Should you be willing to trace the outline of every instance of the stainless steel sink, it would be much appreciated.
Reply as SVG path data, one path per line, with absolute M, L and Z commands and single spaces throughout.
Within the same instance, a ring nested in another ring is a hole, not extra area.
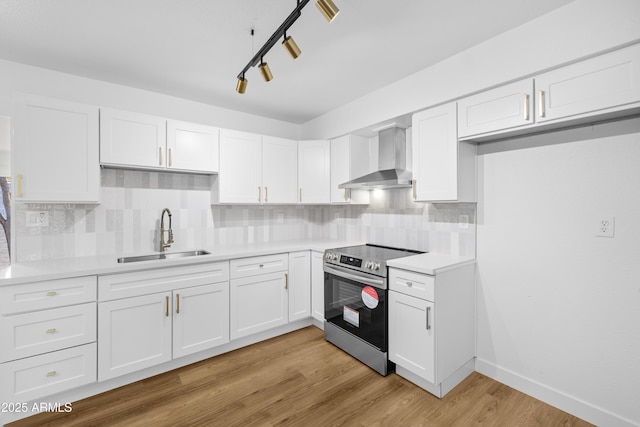
M 119 263 L 125 263 L 156 260 L 190 257 L 196 256 L 207 255 L 211 253 L 205 250 L 194 250 L 192 251 L 188 251 L 168 253 L 162 253 L 140 256 L 135 256 L 118 258 L 117 261 Z

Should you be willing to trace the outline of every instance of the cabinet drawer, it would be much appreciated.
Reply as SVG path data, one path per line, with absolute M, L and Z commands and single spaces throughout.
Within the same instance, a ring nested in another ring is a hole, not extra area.
M 98 276 L 98 301 L 106 301 L 169 291 L 179 288 L 203 285 L 222 282 L 229 280 L 229 262 L 223 262 L 180 267 L 173 267 L 149 271 Z
M 88 343 L 96 340 L 97 323 L 96 302 L 79 305 L 10 316 L 0 317 L 0 334 L 3 338 L 5 343 L 0 349 L 0 362 L 4 362 L 17 359 Z
M 0 314 L 8 314 L 39 310 L 96 301 L 96 276 L 80 277 L 47 281 L 0 287 Z
M 433 276 L 426 275 L 399 269 L 389 268 L 389 288 L 392 290 L 426 300 L 435 302 L 435 280 Z
M 288 270 L 288 254 L 280 254 L 257 257 L 235 259 L 230 261 L 230 275 L 232 279 L 252 276 L 261 274 Z
M 2 364 L 0 364 L 0 377 L 4 379 L 0 383 L 0 400 L 7 402 L 24 402 L 40 398 L 87 384 L 91 383 L 96 381 L 96 343 L 84 345 Z

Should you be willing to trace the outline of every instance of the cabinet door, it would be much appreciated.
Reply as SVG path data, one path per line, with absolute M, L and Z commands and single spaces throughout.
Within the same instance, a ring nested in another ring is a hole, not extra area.
M 261 179 L 262 169 L 261 136 L 253 134 L 226 130 L 222 129 L 220 133 L 220 169 L 218 178 L 219 184 L 219 203 L 243 203 L 256 204 L 261 203 L 262 199 Z
M 324 322 L 324 283 L 323 260 L 323 252 L 311 252 L 311 279 L 312 301 L 312 317 L 320 322 Z
M 98 377 L 100 381 L 112 378 L 139 370 L 171 360 L 172 340 L 171 293 L 161 293 L 106 302 L 98 304 L 98 345 L 99 349 L 98 360 Z
M 165 169 L 166 163 L 165 158 L 166 136 L 166 122 L 164 118 L 131 112 L 108 109 L 100 109 L 100 163 L 107 165 Z
M 640 102 L 640 45 L 636 45 L 573 64 L 535 77 L 536 94 L 538 106 L 536 113 L 536 121 L 540 123 L 563 118 L 588 114 L 598 111 L 620 107 L 628 104 Z
M 98 109 L 94 107 L 46 98 L 23 96 L 16 100 L 15 109 L 13 154 L 14 188 L 16 200 L 22 202 L 82 202 L 99 203 L 100 172 L 98 154 Z
M 458 142 L 456 127 L 456 103 L 452 103 L 414 114 L 413 119 L 413 168 L 414 180 L 413 197 L 415 201 L 438 202 L 476 202 L 476 156 L 477 147 L 474 143 Z
M 229 282 L 220 283 L 177 290 L 173 292 L 173 358 L 180 357 L 230 342 L 229 341 Z
M 458 144 L 456 128 L 456 107 L 455 103 L 445 105 L 414 114 L 413 123 L 414 185 L 414 200 L 419 201 L 456 201 L 458 197 Z
M 288 302 L 289 322 L 310 317 L 311 313 L 311 264 L 309 251 L 302 251 L 289 254 L 289 268 L 287 288 L 288 290 Z
M 287 295 L 285 287 L 285 272 L 279 272 L 230 280 L 230 335 L 232 340 L 270 329 L 274 327 L 286 324 L 288 320 L 287 316 L 288 312 Z
M 198 124 L 168 120 L 167 125 L 167 168 L 178 170 L 209 173 L 217 173 L 219 166 L 219 129 L 217 128 Z
M 300 141 L 298 147 L 298 183 L 299 187 L 298 192 L 298 203 L 313 204 L 330 203 L 330 143 L 326 140 L 310 140 L 308 141 Z
M 389 359 L 393 362 L 430 382 L 435 384 L 435 365 L 434 304 L 430 302 L 389 290 Z
M 262 151 L 262 167 L 263 203 L 276 204 L 296 204 L 297 176 L 298 172 L 297 165 L 297 142 L 292 140 L 267 136 L 263 136 Z
M 533 79 L 528 79 L 499 87 L 458 101 L 458 134 L 460 138 L 486 133 L 515 128 L 534 123 L 533 106 L 534 100 Z

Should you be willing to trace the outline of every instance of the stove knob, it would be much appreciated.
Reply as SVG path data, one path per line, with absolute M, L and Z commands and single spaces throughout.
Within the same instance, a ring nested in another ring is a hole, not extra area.
M 380 270 L 380 263 L 372 263 L 372 270 Z
M 331 255 L 330 253 L 326 253 L 325 255 L 325 259 L 329 261 L 331 260 Z
M 365 261 L 364 268 L 366 269 L 370 269 L 372 265 L 372 263 L 368 261 L 366 263 Z
M 332 254 L 332 259 L 333 261 L 337 261 L 339 258 L 338 254 Z

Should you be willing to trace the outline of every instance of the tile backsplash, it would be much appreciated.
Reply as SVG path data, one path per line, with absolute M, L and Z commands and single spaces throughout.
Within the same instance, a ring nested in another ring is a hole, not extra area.
M 159 244 L 160 213 L 165 206 L 171 210 L 175 241 L 170 250 L 210 248 L 233 244 L 301 239 L 346 239 L 458 255 L 475 256 L 476 205 L 472 203 L 462 204 L 437 204 L 415 203 L 411 200 L 410 189 L 378 190 L 372 192 L 370 205 L 279 206 L 210 205 L 210 176 L 158 172 L 103 169 L 99 205 L 17 203 L 15 210 L 15 252 L 18 262 L 22 261 L 93 255 L 115 255 L 156 252 Z M 28 212 L 49 212 L 49 225 L 44 227 L 28 226 L 27 221 Z

